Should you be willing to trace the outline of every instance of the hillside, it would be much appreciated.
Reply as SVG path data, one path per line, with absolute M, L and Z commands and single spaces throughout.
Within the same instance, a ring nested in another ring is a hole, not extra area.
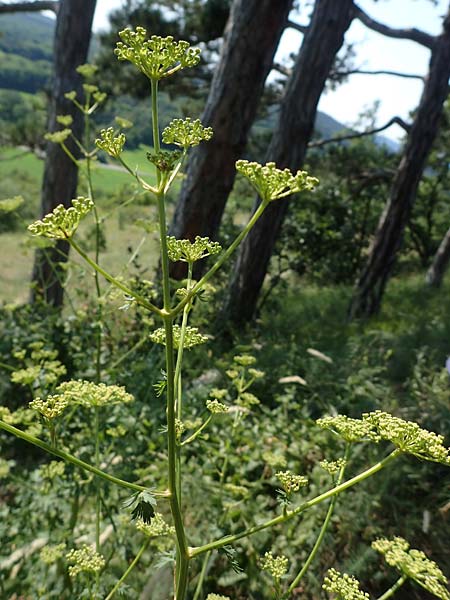
M 55 21 L 38 13 L 18 13 L 0 15 L 0 121 L 10 121 L 12 113 L 10 108 L 5 114 L 5 106 L 10 106 L 13 98 L 18 99 L 16 91 L 33 94 L 48 87 L 51 75 L 52 47 Z M 317 115 L 315 128 L 317 137 L 329 138 L 341 134 L 347 127 L 329 115 L 319 111 Z M 274 128 L 276 120 L 277 107 L 273 107 L 265 118 L 260 119 L 255 125 L 254 131 L 258 133 L 264 133 Z M 132 107 L 132 114 L 128 116 L 138 125 L 142 119 L 142 107 L 140 102 L 129 99 L 121 102 L 119 98 L 113 105 L 124 105 L 128 108 Z M 387 146 L 393 152 L 398 151 L 398 144 L 389 139 L 382 136 L 375 136 L 376 144 Z M 144 140 L 136 138 L 136 146 Z M 176 104 L 182 103 L 182 98 Z M 3 90 L 9 90 L 6 94 Z

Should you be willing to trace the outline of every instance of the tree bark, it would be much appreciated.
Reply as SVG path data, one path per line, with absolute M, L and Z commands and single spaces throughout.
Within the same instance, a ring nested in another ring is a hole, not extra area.
M 427 77 L 421 98 L 392 187 L 389 200 L 379 222 L 375 236 L 370 248 L 366 265 L 358 281 L 349 313 L 351 317 L 367 317 L 376 313 L 379 309 L 387 280 L 394 266 L 396 255 L 401 245 L 405 227 L 409 219 L 419 183 L 429 154 L 438 132 L 445 100 L 448 94 L 448 82 L 450 74 L 450 9 L 445 18 L 442 33 L 435 38 Z
M 91 36 L 93 17 L 97 0 L 61 0 L 56 26 L 54 44 L 54 67 L 52 93 L 48 121 L 48 130 L 54 132 L 57 128 L 56 116 L 63 114 L 73 116 L 72 130 L 76 138 L 81 138 L 83 129 L 82 116 L 73 103 L 65 98 L 64 94 L 74 89 L 81 96 L 81 79 L 75 68 L 86 62 Z M 59 203 L 69 207 L 76 193 L 78 174 L 77 167 L 57 144 L 47 143 L 45 165 L 41 196 L 41 216 L 51 212 Z M 69 249 L 67 242 L 59 241 L 53 248 L 36 251 L 32 277 L 31 301 L 43 300 L 50 305 L 61 307 L 63 300 L 64 270 L 62 266 L 67 260 Z M 71 150 L 75 156 L 79 155 L 77 147 L 73 146 Z
M 17 12 L 31 12 L 47 10 L 51 10 L 57 14 L 59 7 L 59 1 L 54 0 L 44 1 L 37 1 L 9 3 L 0 3 L 0 14 L 10 13 Z
M 449 228 L 440 245 L 426 274 L 426 281 L 428 285 L 435 287 L 441 287 L 443 277 L 450 261 L 450 228 Z
M 353 19 L 354 7 L 352 0 L 342 0 L 338 3 L 334 0 L 316 0 L 310 25 L 305 36 L 291 77 L 288 83 L 281 106 L 279 119 L 267 153 L 267 160 L 276 162 L 279 167 L 295 170 L 301 168 L 313 130 L 319 100 L 336 55 L 343 43 L 345 34 Z M 258 297 L 279 232 L 288 207 L 287 200 L 279 200 L 270 204 L 241 246 L 229 289 L 229 294 L 225 308 L 225 317 L 238 324 L 248 321 L 254 314 Z M 257 198 L 255 208 L 259 202 Z
M 178 238 L 194 239 L 197 235 L 214 237 L 218 230 L 225 205 L 235 179 L 235 162 L 240 156 L 246 144 L 249 131 L 254 119 L 266 78 L 271 69 L 275 53 L 292 5 L 292 0 L 277 0 L 275 9 L 273 0 L 234 0 L 226 27 L 221 57 L 213 78 L 211 89 L 202 118 L 204 124 L 213 128 L 214 135 L 212 140 L 195 148 L 192 152 L 170 232 Z M 185 271 L 183 263 L 172 265 L 171 275 L 176 278 L 183 278 Z

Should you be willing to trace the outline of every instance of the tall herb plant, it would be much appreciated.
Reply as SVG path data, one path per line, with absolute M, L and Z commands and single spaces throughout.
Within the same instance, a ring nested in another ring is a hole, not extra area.
M 160 135 L 158 111 L 158 91 L 160 82 L 182 69 L 194 67 L 199 61 L 199 50 L 191 48 L 187 42 L 154 36 L 148 39 L 145 29 L 123 30 L 115 52 L 119 60 L 131 61 L 150 81 L 153 148 L 147 159 L 154 165 L 156 183 L 150 183 L 127 164 L 122 155 L 126 138 L 119 128 L 102 129 L 94 149 L 89 149 L 90 116 L 105 98 L 97 88 L 86 82 L 84 103 L 69 93 L 85 117 L 85 141 L 77 143 L 83 157 L 87 176 L 87 194 L 74 200 L 70 209 L 60 205 L 51 213 L 28 227 L 34 235 L 52 239 L 65 239 L 93 270 L 99 306 L 97 316 L 99 324 L 93 381 L 73 380 L 56 385 L 64 370 L 54 361 L 55 355 L 42 355 L 42 348 L 34 349 L 53 375 L 30 404 L 48 428 L 48 441 L 14 425 L 19 421 L 5 408 L 0 408 L 0 428 L 110 484 L 133 492 L 126 505 L 138 522 L 138 528 L 149 536 L 160 535 L 174 535 L 173 599 L 180 600 L 191 597 L 197 600 L 203 597 L 203 586 L 211 552 L 221 550 L 235 562 L 233 546 L 240 540 L 295 519 L 314 506 L 328 502 L 328 510 L 306 561 L 302 566 L 288 565 L 287 557 L 267 551 L 260 559 L 260 568 L 271 576 L 272 584 L 268 595 L 279 600 L 292 598 L 320 550 L 340 494 L 377 473 L 406 454 L 450 466 L 449 451 L 444 445 L 443 437 L 420 428 L 416 423 L 403 420 L 381 411 L 364 414 L 358 420 L 341 415 L 325 416 L 316 424 L 342 440 L 342 455 L 320 463 L 331 476 L 333 486 L 305 501 L 296 500 L 296 494 L 308 485 L 308 477 L 288 470 L 275 473 L 279 483 L 278 514 L 233 533 L 194 545 L 185 516 L 189 499 L 183 496 L 183 451 L 204 434 L 212 420 L 229 413 L 232 418 L 224 459 L 218 477 L 220 491 L 227 478 L 228 459 L 233 437 L 258 399 L 248 390 L 263 374 L 255 368 L 253 356 L 237 355 L 227 373 L 234 389 L 234 404 L 230 407 L 225 390 L 214 390 L 206 402 L 208 416 L 199 422 L 192 433 L 185 434 L 183 363 L 185 350 L 206 342 L 209 338 L 188 323 L 196 300 L 202 296 L 209 281 L 231 255 L 270 203 L 299 192 L 312 191 L 318 181 L 301 170 L 294 173 L 270 163 L 263 165 L 245 160 L 238 160 L 235 167 L 257 190 L 262 202 L 237 237 L 224 251 L 217 242 L 199 236 L 194 240 L 179 240 L 167 235 L 166 196 L 181 169 L 189 148 L 209 140 L 214 133 L 198 120 L 174 119 Z M 102 279 L 126 295 L 127 303 L 139 305 L 162 323 L 151 335 L 152 341 L 165 347 L 165 367 L 163 379 L 156 384 L 157 396 L 166 398 L 167 486 L 159 491 L 113 476 L 102 466 L 100 443 L 100 412 L 117 404 L 128 404 L 133 399 L 121 386 L 102 384 L 101 352 L 102 348 Z M 158 305 L 152 296 L 140 291 L 108 272 L 100 265 L 101 223 L 96 207 L 91 175 L 92 163 L 99 149 L 116 159 L 145 191 L 153 195 L 157 206 L 160 245 L 162 305 Z M 406 581 L 411 580 L 438 598 L 450 600 L 446 579 L 436 564 L 401 538 L 375 540 L 373 546 L 399 573 L 398 580 L 377 599 L 388 600 Z M 79 597 L 100 598 L 106 563 L 101 551 L 101 497 L 97 488 L 95 503 L 95 546 L 81 545 L 65 553 L 70 579 L 83 578 Z M 91 463 L 82 461 L 58 443 L 58 421 L 64 412 L 79 406 L 93 410 L 94 457 Z M 362 600 L 369 597 L 354 577 L 330 569 L 322 587 L 337 598 L 348 600 Z M 380 460 L 355 476 L 346 477 L 355 445 L 366 442 L 386 443 L 389 449 Z M 91 257 L 74 238 L 80 222 L 90 213 L 94 214 L 96 235 L 95 256 Z M 125 582 L 149 546 L 148 537 L 123 574 L 106 595 L 109 600 L 124 588 Z M 184 287 L 173 290 L 169 276 L 169 261 L 184 261 L 187 266 L 187 276 Z M 50 136 L 70 154 L 64 141 L 71 135 L 67 118 L 62 116 L 58 119 L 64 129 Z M 216 259 L 199 282 L 193 278 L 194 263 L 208 257 Z M 46 549 L 44 557 L 49 563 L 64 558 L 61 546 Z M 172 524 L 166 523 L 155 507 L 168 503 Z M 190 566 L 200 559 L 195 587 L 190 587 Z M 212 592 L 207 600 L 224 600 L 224 596 Z M 93 74 L 87 66 L 80 70 L 87 79 Z M 30 374 L 26 369 L 17 378 L 28 381 Z

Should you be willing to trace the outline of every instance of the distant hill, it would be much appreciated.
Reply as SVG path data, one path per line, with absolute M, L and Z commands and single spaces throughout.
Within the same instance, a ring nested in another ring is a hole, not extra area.
M 49 83 L 51 75 L 52 52 L 55 21 L 38 13 L 14 13 L 0 16 L 0 88 L 23 92 L 34 93 L 45 88 Z M 318 112 L 315 126 L 316 134 L 323 138 L 331 138 L 349 129 L 326 113 Z M 266 116 L 255 124 L 255 131 L 261 131 L 271 129 L 275 126 L 277 107 L 273 107 Z M 398 144 L 383 136 L 375 136 L 375 142 L 380 145 L 384 145 L 394 152 L 398 151 Z
M 0 87 L 24 92 L 33 93 L 46 87 L 51 76 L 53 41 L 55 21 L 37 13 L 14 13 L 0 16 Z

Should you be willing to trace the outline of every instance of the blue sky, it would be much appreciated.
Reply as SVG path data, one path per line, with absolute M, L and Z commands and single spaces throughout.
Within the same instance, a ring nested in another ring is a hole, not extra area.
M 322 96 L 319 108 L 343 123 L 350 125 L 356 123 L 359 114 L 372 105 L 375 100 L 380 100 L 377 124 L 382 125 L 395 115 L 407 120 L 409 113 L 417 106 L 423 86 L 421 81 L 388 76 L 375 76 L 353 75 L 348 82 L 339 87 L 337 91 L 328 93 Z M 367 29 L 358 21 L 354 21 L 347 35 L 347 41 L 354 43 L 357 56 L 355 60 L 356 65 L 365 69 L 395 70 L 422 75 L 426 74 L 430 54 L 429 50 L 413 42 L 388 38 Z M 375 19 L 393 27 L 414 27 L 419 28 L 431 34 L 438 34 L 441 28 L 442 17 L 447 9 L 447 0 L 438 0 L 436 7 L 431 0 L 359 0 L 359 6 Z M 107 26 L 107 13 L 122 4 L 122 0 L 98 0 L 93 29 L 98 30 Z M 287 31 L 283 37 L 277 58 L 296 51 L 301 43 L 302 35 L 292 29 Z M 403 130 L 396 125 L 383 133 L 388 137 L 399 139 L 403 134 Z M 297 22 L 306 23 L 308 14 L 300 14 Z

